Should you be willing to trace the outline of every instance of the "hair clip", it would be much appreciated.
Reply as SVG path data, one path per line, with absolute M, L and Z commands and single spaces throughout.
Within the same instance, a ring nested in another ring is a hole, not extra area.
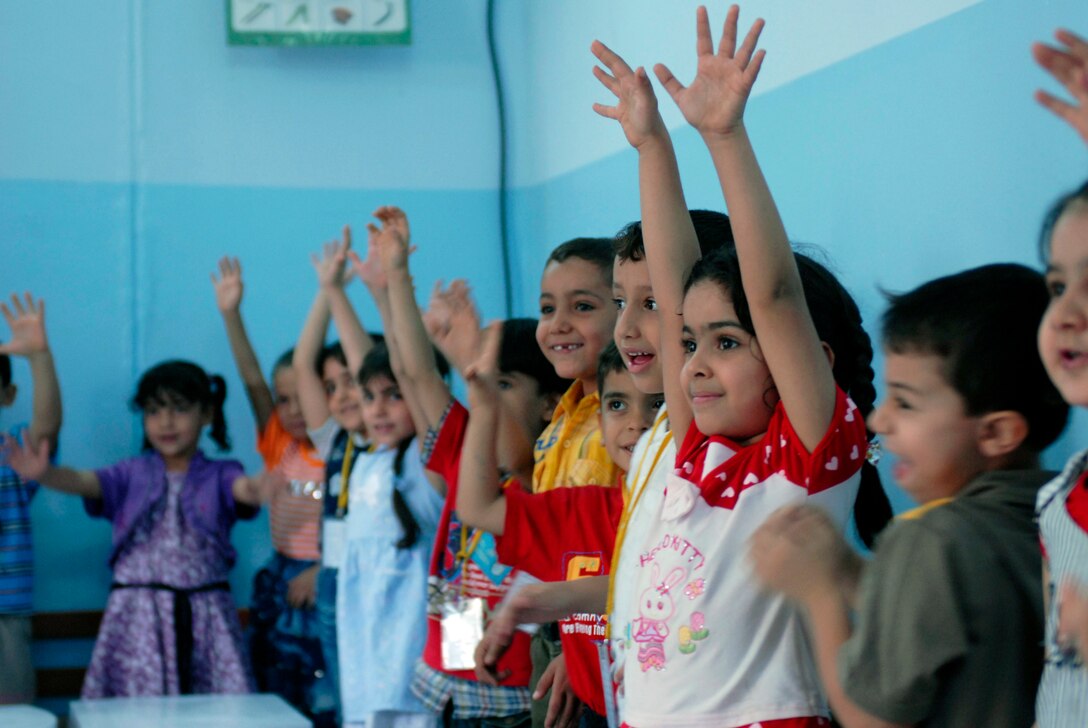
M 866 460 L 875 467 L 880 460 L 882 455 L 882 448 L 880 440 L 875 438 L 869 442 L 866 455 Z

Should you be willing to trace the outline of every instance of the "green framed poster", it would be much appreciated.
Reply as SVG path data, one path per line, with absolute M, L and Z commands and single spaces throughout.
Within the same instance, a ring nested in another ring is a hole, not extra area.
M 313 46 L 411 44 L 409 0 L 227 0 L 228 42 L 233 45 L 284 46 Z

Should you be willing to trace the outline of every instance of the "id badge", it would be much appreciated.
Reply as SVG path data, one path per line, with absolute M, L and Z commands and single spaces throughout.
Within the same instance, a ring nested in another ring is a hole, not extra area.
M 346 524 L 343 519 L 333 518 L 324 518 L 322 529 L 322 546 L 321 551 L 323 567 L 328 568 L 339 569 L 343 563 L 346 537 Z
M 444 670 L 470 670 L 475 668 L 475 651 L 484 634 L 484 627 L 486 604 L 483 598 L 464 598 L 453 601 L 446 601 L 440 605 L 442 662 Z

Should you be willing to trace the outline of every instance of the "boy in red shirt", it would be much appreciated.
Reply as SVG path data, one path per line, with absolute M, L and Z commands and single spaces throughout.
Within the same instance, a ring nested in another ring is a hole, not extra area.
M 473 415 L 463 445 L 458 511 L 464 522 L 497 535 L 499 559 L 546 582 L 569 581 L 607 574 L 623 501 L 623 488 L 595 486 L 564 488 L 531 495 L 525 492 L 518 481 L 510 479 L 500 487 L 493 476 L 496 469 L 494 442 L 498 429 L 494 364 L 499 345 L 497 329 L 489 330 L 482 359 L 466 372 Z M 598 369 L 598 386 L 601 398 L 600 420 L 602 440 L 609 455 L 623 472 L 630 466 L 631 453 L 640 435 L 649 429 L 662 402 L 662 395 L 640 393 L 613 343 L 602 352 Z M 560 621 L 560 636 L 572 689 L 592 714 L 582 715 L 587 724 L 603 723 L 606 708 L 597 644 L 606 637 L 606 618 L 603 614 L 579 613 Z M 567 714 L 577 706 L 566 705 Z

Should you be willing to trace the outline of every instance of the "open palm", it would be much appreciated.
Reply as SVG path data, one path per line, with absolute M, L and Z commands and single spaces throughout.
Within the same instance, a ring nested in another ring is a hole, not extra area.
M 678 106 L 687 121 L 703 135 L 714 134 L 723 135 L 733 132 L 741 123 L 745 106 L 766 52 L 755 48 L 764 24 L 760 18 L 754 22 L 740 47 L 736 48 L 739 7 L 733 4 L 729 9 L 717 51 L 714 51 L 706 8 L 700 7 L 697 12 L 697 47 L 698 63 L 696 77 L 689 86 L 684 86 L 664 64 L 658 64 L 654 70 L 659 80 Z
M 0 345 L 0 354 L 27 356 L 47 350 L 48 346 L 46 337 L 44 321 L 44 301 L 35 301 L 28 291 L 22 302 L 16 294 L 11 295 L 11 307 L 0 302 L 0 310 L 11 331 L 11 339 Z

